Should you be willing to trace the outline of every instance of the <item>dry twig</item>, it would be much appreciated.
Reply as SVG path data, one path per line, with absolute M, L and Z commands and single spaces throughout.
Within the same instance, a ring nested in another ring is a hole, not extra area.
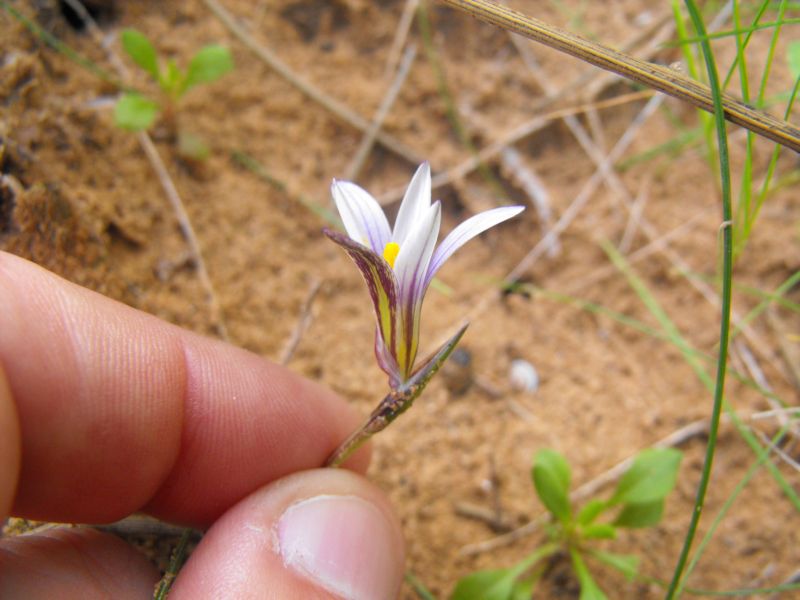
M 363 133 L 367 133 L 370 129 L 370 123 L 351 109 L 298 75 L 269 49 L 255 41 L 245 29 L 238 24 L 231 14 L 215 0 L 204 0 L 206 5 L 239 41 L 276 72 L 308 97 L 322 106 L 337 117 Z M 378 131 L 375 135 L 376 140 L 388 149 L 413 164 L 419 164 L 424 160 L 412 149 L 393 136 L 383 131 Z
M 559 89 L 534 101 L 530 110 L 536 117 L 517 126 L 499 139 L 480 150 L 477 155 L 471 157 L 445 172 L 439 174 L 432 179 L 433 188 L 440 187 L 462 178 L 503 152 L 505 148 L 521 140 L 542 129 L 555 119 L 611 107 L 637 100 L 651 97 L 654 93 L 648 90 L 636 92 L 599 102 L 584 103 L 577 107 L 551 111 L 545 114 L 540 114 L 571 94 L 580 94 L 588 89 L 592 90 L 592 98 L 613 81 L 613 77 L 606 73 L 590 67 Z M 661 43 L 669 37 L 674 27 L 668 11 L 649 26 L 640 31 L 620 46 L 623 51 L 629 51 L 646 42 L 646 48 L 642 51 L 644 56 L 649 56 L 658 51 Z M 389 204 L 402 198 L 405 188 L 395 188 L 379 196 L 380 204 Z M 522 50 L 524 60 L 531 57 L 530 51 Z M 596 82 L 594 86 L 588 86 L 592 82 Z
M 543 513 L 522 526 L 507 533 L 478 543 L 466 545 L 460 549 L 459 553 L 463 555 L 472 555 L 487 552 L 513 543 L 535 532 L 548 518 L 547 514 Z M 632 465 L 635 455 L 620 462 L 573 490 L 570 494 L 570 500 L 574 502 L 591 496 L 605 486 L 617 480 Z M 656 442 L 652 447 L 674 447 L 683 444 L 706 431 L 708 427 L 708 419 L 703 419 L 691 423 L 682 428 L 675 431 Z
M 590 103 L 564 109 L 555 110 L 538 116 L 517 126 L 499 139 L 481 149 L 478 153 L 452 168 L 440 173 L 432 178 L 432 188 L 436 189 L 464 177 L 477 169 L 480 164 L 488 162 L 501 153 L 507 147 L 546 127 L 549 123 L 566 115 L 583 113 L 591 107 L 602 108 L 608 108 L 650 98 L 654 95 L 652 91 L 646 90 L 623 95 L 600 102 Z M 406 188 L 402 186 L 388 190 L 376 198 L 382 206 L 398 201 L 402 198 Z
M 311 284 L 309 291 L 301 308 L 297 324 L 290 337 L 287 341 L 281 353 L 279 363 L 286 366 L 291 359 L 303 336 L 313 320 L 312 310 L 311 309 L 314 301 L 321 288 L 322 280 L 314 279 Z
M 206 294 L 213 326 L 219 336 L 223 339 L 229 340 L 220 304 L 206 267 L 200 244 L 179 193 L 158 151 L 148 133 L 143 131 L 137 134 L 137 139 L 156 174 L 175 215 L 184 238 L 189 246 L 190 252 L 202 286 Z M 109 61 L 123 81 L 128 80 L 129 74 L 123 62 L 110 46 L 104 42 L 101 30 L 90 14 L 79 0 L 66 0 L 67 4 L 71 7 L 82 21 L 95 42 L 105 51 Z
M 403 10 L 396 29 L 394 38 L 388 54 L 384 72 L 384 78 L 387 79 L 396 71 L 401 55 L 402 49 L 405 45 L 415 14 L 419 0 L 406 0 Z
M 416 45 L 411 44 L 406 50 L 398 68 L 396 75 L 370 125 L 369 131 L 365 132 L 360 145 L 345 173 L 345 179 L 354 180 L 360 171 L 373 145 L 383 123 L 405 82 L 416 55 Z
M 507 30 L 515 32 L 555 49 L 571 55 L 603 69 L 613 72 L 696 106 L 713 113 L 714 105 L 711 93 L 708 87 L 687 77 L 676 70 L 636 58 L 550 25 L 508 8 L 485 0 L 440 0 L 444 3 L 468 13 L 477 18 Z M 723 107 L 726 119 L 796 151 L 800 151 L 800 129 L 767 113 L 754 109 L 737 99 L 723 95 Z

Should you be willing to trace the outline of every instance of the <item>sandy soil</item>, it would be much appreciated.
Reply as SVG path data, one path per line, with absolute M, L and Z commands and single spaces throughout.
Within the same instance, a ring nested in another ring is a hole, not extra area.
M 516 528 L 542 513 L 527 476 L 534 451 L 552 446 L 568 456 L 576 483 L 589 481 L 628 456 L 711 412 L 711 397 L 673 345 L 539 292 L 500 295 L 497 285 L 540 240 L 549 224 L 531 207 L 523 216 L 487 234 L 456 256 L 439 275 L 449 292 L 431 291 L 423 317 L 423 347 L 431 348 L 467 314 L 473 320 L 462 346 L 471 353 L 474 384 L 462 395 L 445 375 L 434 381 L 414 408 L 377 439 L 370 475 L 392 498 L 403 522 L 408 543 L 408 568 L 439 597 L 447 597 L 456 579 L 476 569 L 508 566 L 544 539 L 541 531 L 478 553 L 473 545 L 497 536 L 487 523 L 459 515 L 457 505 L 500 509 L 503 521 Z M 123 27 L 135 27 L 157 41 L 160 53 L 183 60 L 205 43 L 223 42 L 232 49 L 237 69 L 224 80 L 187 94 L 178 121 L 212 145 L 212 156 L 201 164 L 181 158 L 163 127 L 152 132 L 194 226 L 231 342 L 278 361 L 300 318 L 310 290 L 322 283 L 310 309 L 311 323 L 289 361 L 291 368 L 336 390 L 365 414 L 385 391 L 385 379 L 372 358 L 373 320 L 360 276 L 344 254 L 320 233 L 324 222 L 302 202 L 328 206 L 329 179 L 345 175 L 364 134 L 309 99 L 237 41 L 201 1 L 171 2 L 97 2 L 102 33 L 119 52 L 116 36 Z M 3 185 L 0 189 L 0 247 L 34 260 L 71 280 L 190 329 L 217 336 L 219 327 L 164 192 L 133 135 L 114 128 L 109 101 L 115 89 L 37 41 L 6 13 L 0 13 L 0 132 Z M 601 248 L 601 241 L 621 244 L 640 275 L 693 346 L 713 354 L 718 333 L 718 308 L 692 285 L 706 286 L 713 299 L 720 212 L 716 180 L 699 150 L 690 150 L 617 169 L 616 185 L 601 184 L 559 238 L 560 250 L 540 257 L 520 278 L 524 282 L 600 304 L 657 328 L 658 324 Z M 534 76 L 507 34 L 434 4 L 430 12 L 437 49 L 454 102 L 476 147 L 483 147 L 543 113 L 629 95 L 633 88 L 553 51 L 525 44 L 540 66 Z M 404 2 L 359 0 L 255 2 L 225 0 L 224 4 L 258 42 L 275 51 L 294 72 L 369 120 L 392 82 L 384 72 Z M 742 493 L 717 531 L 690 582 L 693 587 L 723 589 L 781 583 L 797 569 L 800 520 L 772 478 L 762 471 Z M 383 128 L 442 173 L 471 157 L 449 122 L 437 79 L 416 26 L 409 35 L 419 52 Z M 600 12 L 577 0 L 560 3 L 518 0 L 507 4 L 619 47 L 638 42 L 631 52 L 669 64 L 681 58 L 675 47 L 648 50 L 651 29 L 669 15 L 666 5 L 645 0 L 616 0 Z M 797 190 L 784 189 L 770 198 L 737 272 L 736 312 L 742 316 L 759 301 L 746 287 L 770 291 L 800 268 Z M 623 534 L 607 547 L 642 556 L 642 573 L 667 579 L 680 549 L 702 464 L 706 438 L 700 434 L 681 444 L 686 458 L 660 527 Z M 546 188 L 554 218 L 562 217 L 596 169 L 562 120 L 555 119 L 515 144 L 524 168 L 534 171 Z M 745 343 L 770 386 L 788 402 L 798 401 L 784 349 L 797 349 L 798 313 L 778 308 L 753 321 Z M 443 201 L 445 230 L 477 211 L 504 201 L 530 203 L 519 174 L 494 158 L 488 162 L 494 186 L 474 172 L 435 190 Z M 724 425 L 701 535 L 755 458 L 733 428 Z M 621 158 L 625 160 L 673 138 L 677 128 L 697 125 L 696 112 L 669 99 L 649 117 Z M 416 165 L 379 143 L 355 179 L 378 196 L 405 184 Z M 641 98 L 579 114 L 580 122 L 607 153 L 648 102 Z M 86 32 L 70 27 L 53 2 L 20 3 L 44 28 L 109 69 L 105 53 Z M 658 586 L 627 582 L 618 573 L 596 568 L 598 582 L 615 598 L 660 598 Z M 770 407 L 761 395 L 731 379 L 727 399 L 743 416 Z M 545 578 L 543 598 L 577 597 L 577 585 L 557 561 Z M 541 379 L 538 391 L 518 392 L 509 383 L 510 362 L 521 358 L 533 364 Z M 284 187 L 271 185 L 235 158 L 244 152 Z M 757 142 L 755 164 L 762 173 L 772 146 Z M 542 83 L 568 92 L 557 102 L 545 103 Z M 798 472 L 775 461 L 795 490 L 800 486 Z M 775 91 L 785 89 L 788 75 L 776 60 Z M 740 162 L 743 136 L 732 128 L 736 160 Z M 630 222 L 628 202 L 637 202 L 642 220 Z M 797 167 L 788 154 L 779 163 L 780 174 Z M 754 49 L 767 48 L 769 33 L 755 37 Z M 669 233 L 667 244 L 654 250 L 648 243 Z M 756 427 L 773 434 L 776 424 L 767 420 Z M 136 72 L 135 84 L 150 90 L 148 82 Z M 730 56 L 731 45 L 719 43 L 721 56 Z M 586 72 L 590 78 L 571 88 L 569 84 Z M 747 373 L 740 358 L 731 365 Z M 786 296 L 800 302 L 800 290 Z

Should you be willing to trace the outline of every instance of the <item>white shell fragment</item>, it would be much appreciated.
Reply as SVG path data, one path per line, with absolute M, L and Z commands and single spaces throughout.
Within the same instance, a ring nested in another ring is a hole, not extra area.
M 516 359 L 511 362 L 509 376 L 510 384 L 515 390 L 527 392 L 535 392 L 539 386 L 539 376 L 535 368 L 530 362 L 520 359 Z

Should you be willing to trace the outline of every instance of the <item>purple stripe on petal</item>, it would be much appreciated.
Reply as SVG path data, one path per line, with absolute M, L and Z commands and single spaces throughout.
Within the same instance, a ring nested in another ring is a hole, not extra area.
M 379 331 L 387 352 L 387 359 L 383 362 L 398 365 L 397 338 L 398 290 L 395 276 L 391 268 L 383 258 L 365 246 L 353 240 L 344 234 L 325 228 L 324 233 L 334 242 L 343 247 L 360 271 L 367 285 L 376 316 Z M 396 367 L 388 371 L 381 361 L 381 367 L 392 377 L 396 378 L 399 371 Z
M 389 375 L 389 383 L 391 388 L 394 389 L 401 383 L 402 379 L 397 362 L 387 349 L 386 344 L 381 333 L 381 329 L 376 327 L 374 347 L 374 352 L 379 365 L 383 371 Z
M 385 246 L 391 239 L 391 230 L 383 210 L 375 199 L 366 191 L 354 183 L 334 180 L 331 187 L 331 192 L 348 235 L 357 242 L 370 246 L 377 254 L 382 254 Z
M 471 239 L 490 228 L 517 215 L 525 209 L 521 206 L 509 206 L 496 208 L 482 212 L 468 219 L 459 225 L 445 237 L 434 253 L 429 265 L 425 279 L 425 287 L 429 284 L 437 271 L 452 254 Z
M 425 279 L 437 239 L 441 220 L 441 205 L 437 200 L 426 212 L 416 224 L 401 247 L 395 263 L 395 271 L 398 283 L 400 314 L 400 327 L 401 339 L 398 348 L 398 363 L 400 370 L 406 378 L 410 375 L 417 350 L 418 344 L 421 307 L 426 288 Z

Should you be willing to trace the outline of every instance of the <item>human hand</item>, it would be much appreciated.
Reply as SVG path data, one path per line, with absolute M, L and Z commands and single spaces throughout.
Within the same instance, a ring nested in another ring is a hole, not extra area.
M 70 283 L 21 258 L 0 251 L 0 519 L 10 514 L 48 521 L 106 523 L 139 511 L 170 521 L 210 528 L 174 582 L 170 598 L 345 598 L 379 600 L 397 597 L 403 574 L 403 545 L 399 525 L 384 495 L 361 476 L 369 461 L 367 450 L 356 453 L 343 469 L 316 469 L 359 422 L 345 402 L 334 394 L 246 351 L 186 331 Z M 88 528 L 54 528 L 43 533 L 0 539 L 0 598 L 150 598 L 159 573 L 139 552 L 111 535 Z

